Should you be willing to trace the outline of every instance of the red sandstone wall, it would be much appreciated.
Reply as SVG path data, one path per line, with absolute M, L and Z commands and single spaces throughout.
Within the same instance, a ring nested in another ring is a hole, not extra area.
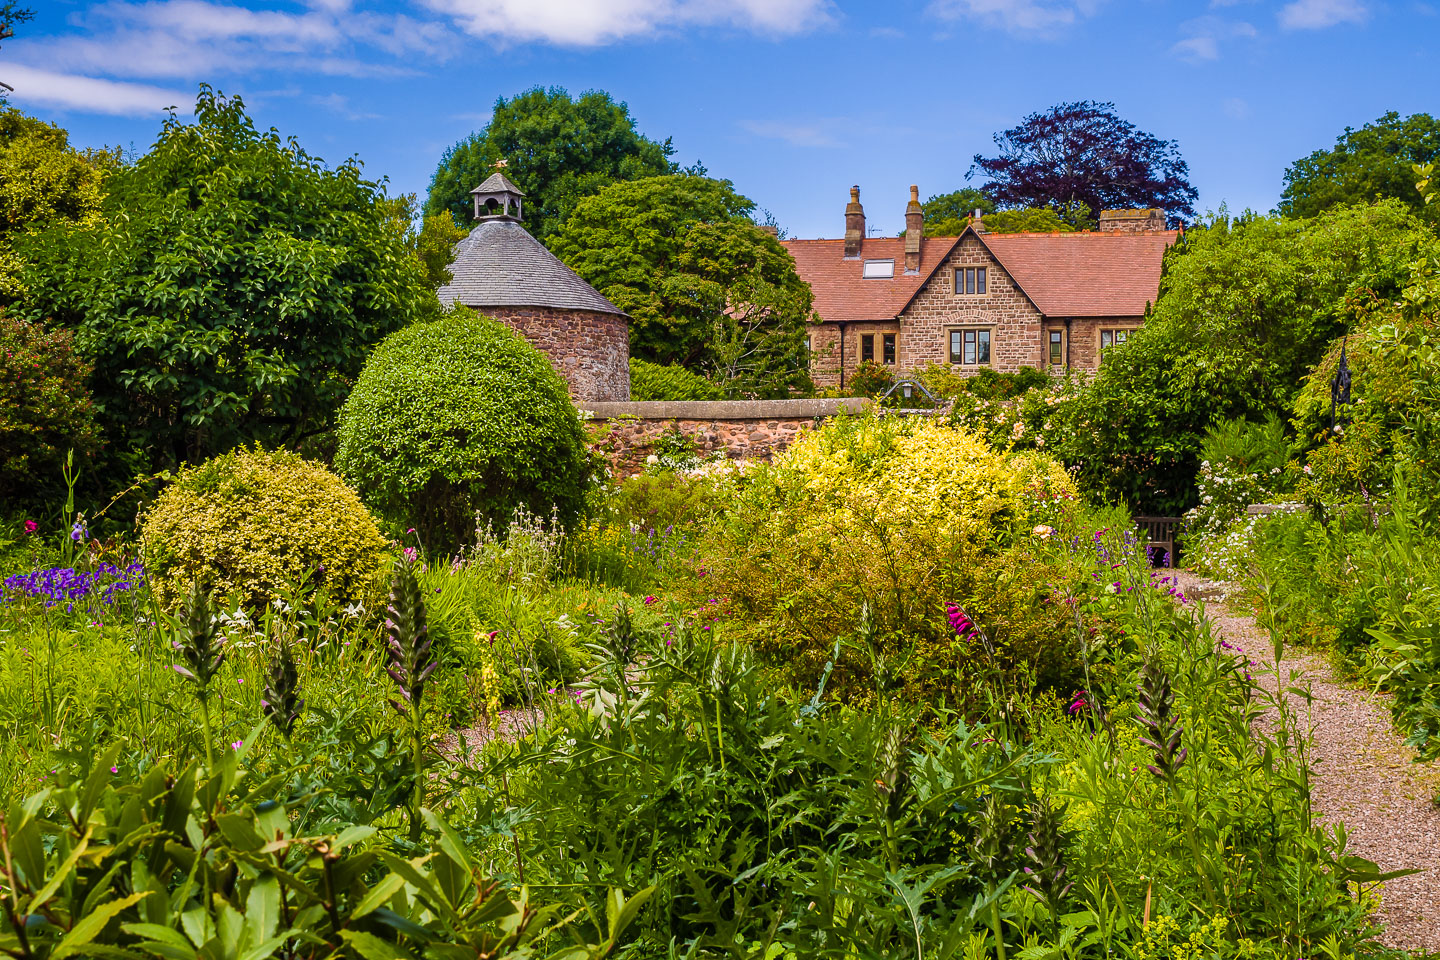
M 566 381 L 573 399 L 579 402 L 628 401 L 630 397 L 628 319 L 620 315 L 587 311 L 548 308 L 491 306 L 477 308 L 482 312 L 504 322 L 543 352 Z
M 767 461 L 790 444 L 803 432 L 815 426 L 815 418 L 762 420 L 646 420 L 626 419 L 607 421 L 598 432 L 599 436 L 594 446 L 622 473 L 634 472 L 642 468 L 658 436 L 676 429 L 696 439 L 700 455 L 707 458 L 723 452 L 729 459 L 758 459 Z

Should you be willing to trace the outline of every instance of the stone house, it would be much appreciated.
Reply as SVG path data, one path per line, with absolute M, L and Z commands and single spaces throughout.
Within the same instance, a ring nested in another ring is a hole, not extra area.
M 629 317 L 570 269 L 527 232 L 523 225 L 523 192 L 498 170 L 472 191 L 477 226 L 455 246 L 451 268 L 452 280 L 436 292 L 442 304 L 458 303 L 505 323 L 543 352 L 566 381 L 574 401 L 629 401 Z
M 818 386 L 843 386 L 861 362 L 869 360 L 889 367 L 898 377 L 940 363 L 968 375 L 985 368 L 1011 373 L 1026 365 L 1061 374 L 1069 370 L 1096 371 L 1103 349 L 1125 340 L 1143 321 L 1147 307 L 1157 298 L 1163 254 L 1180 232 L 1166 229 L 1162 210 L 1103 210 L 1097 232 L 992 234 L 977 214 L 959 238 L 925 238 L 918 189 L 912 185 L 903 238 L 866 238 L 865 217 L 856 186 L 845 209 L 845 239 L 783 240 L 814 295 L 815 308 L 822 321 L 810 334 L 811 375 Z

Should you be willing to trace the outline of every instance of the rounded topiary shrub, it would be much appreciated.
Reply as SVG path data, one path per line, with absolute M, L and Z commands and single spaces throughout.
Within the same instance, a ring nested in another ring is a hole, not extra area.
M 563 381 L 543 355 L 520 336 L 493 319 L 460 310 L 440 320 L 411 326 L 390 336 L 375 349 L 340 414 L 335 465 L 357 487 L 370 506 L 418 531 L 431 550 L 451 551 L 474 535 L 477 514 L 503 528 L 520 504 L 542 517 L 555 512 L 566 525 L 581 513 L 593 468 L 584 430 Z
M 141 534 L 147 576 L 163 606 L 173 606 L 197 577 L 218 597 L 242 594 L 242 601 L 254 607 L 290 593 L 303 584 L 307 590 L 323 586 L 337 604 L 367 603 L 378 596 L 386 541 L 356 493 L 326 467 L 290 452 L 240 448 L 182 472 L 143 515 Z

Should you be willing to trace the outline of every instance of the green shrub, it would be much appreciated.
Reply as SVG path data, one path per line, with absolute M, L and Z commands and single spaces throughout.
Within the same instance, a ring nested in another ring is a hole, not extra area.
M 362 603 L 374 598 L 386 544 L 374 521 L 352 489 L 322 465 L 288 452 L 241 448 L 182 472 L 143 515 L 141 533 L 143 558 L 150 583 L 162 605 L 173 606 L 198 577 L 219 597 L 238 592 L 249 605 L 264 605 L 303 583 L 308 588 L 324 587 L 333 602 Z
M 372 354 L 340 416 L 335 466 L 360 489 L 365 501 L 388 517 L 418 530 L 430 549 L 452 551 L 474 534 L 477 517 L 503 526 L 521 504 L 539 516 L 557 515 L 568 526 L 581 513 L 593 468 L 585 434 L 563 381 L 540 352 L 498 321 L 460 310 L 438 321 L 416 325 L 391 335 Z
M 16 498 L 31 498 L 61 486 L 61 469 L 71 448 L 82 458 L 91 454 L 100 446 L 87 381 L 92 367 L 74 353 L 72 333 L 65 329 L 45 330 L 40 325 L 0 315 L 0 500 L 13 503 Z
M 723 389 L 704 377 L 678 365 L 662 365 L 632 357 L 629 362 L 631 381 L 631 399 L 637 401 L 672 401 L 717 400 L 725 399 Z
M 852 396 L 876 397 L 881 395 L 894 384 L 894 376 L 890 368 L 874 361 L 862 361 L 851 376 L 847 385 L 848 391 Z
M 957 638 L 945 619 L 947 603 L 958 602 L 990 629 L 998 651 L 995 665 L 1010 677 L 1054 688 L 1074 682 L 1075 649 L 1054 649 L 1054 637 L 1067 631 L 1065 611 L 1047 601 L 1060 574 L 1032 529 L 1061 519 L 1057 504 L 1074 504 L 1075 489 L 1059 463 L 1040 453 L 1009 454 L 991 448 L 972 433 L 938 422 L 871 417 L 838 419 L 800 439 L 771 466 L 755 471 L 700 548 L 706 576 L 688 587 L 697 603 L 719 599 L 738 616 L 738 629 L 791 680 L 802 687 L 817 683 L 839 640 L 859 641 L 836 665 L 831 687 L 847 696 L 873 695 L 873 663 L 857 650 L 867 645 L 891 663 L 905 696 L 932 702 L 943 694 L 954 705 L 974 696 L 976 672 L 987 666 L 982 650 Z

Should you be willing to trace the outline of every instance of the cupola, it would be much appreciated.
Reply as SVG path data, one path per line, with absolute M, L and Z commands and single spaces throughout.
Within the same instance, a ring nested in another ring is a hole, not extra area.
M 519 222 L 523 221 L 523 191 L 497 169 L 482 183 L 471 191 L 474 204 L 474 220 L 505 219 Z

